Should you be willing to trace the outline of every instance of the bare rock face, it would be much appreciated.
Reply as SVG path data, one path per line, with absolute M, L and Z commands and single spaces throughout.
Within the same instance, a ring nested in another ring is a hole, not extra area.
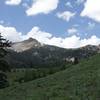
M 30 38 L 27 40 L 25 40 L 21 42 L 13 43 L 11 48 L 9 49 L 13 50 L 17 52 L 22 52 L 32 48 L 38 48 L 42 46 L 40 42 L 39 43 L 36 39 Z

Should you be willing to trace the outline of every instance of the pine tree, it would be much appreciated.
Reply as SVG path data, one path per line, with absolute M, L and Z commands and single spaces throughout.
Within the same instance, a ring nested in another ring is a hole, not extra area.
M 10 68 L 8 64 L 4 59 L 4 58 L 7 54 L 6 48 L 11 46 L 11 42 L 9 42 L 9 40 L 4 39 L 2 35 L 1 34 L 0 32 L 0 88 L 3 88 L 8 86 L 9 84 L 7 80 L 7 77 L 6 72 L 9 71 L 9 67 Z

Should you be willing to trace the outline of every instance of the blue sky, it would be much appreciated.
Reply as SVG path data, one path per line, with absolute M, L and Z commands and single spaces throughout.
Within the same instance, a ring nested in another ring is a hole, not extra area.
M 89 44 L 98 45 L 100 41 L 100 35 L 99 31 L 100 27 L 100 9 L 99 5 L 100 1 L 98 0 L 92 1 L 94 0 L 0 0 L 0 30 L 1 32 L 4 36 L 12 41 L 20 41 L 26 39 L 30 37 L 36 38 L 38 41 L 52 45 L 54 45 L 67 48 L 75 48 Z M 72 40 L 73 38 L 73 42 Z

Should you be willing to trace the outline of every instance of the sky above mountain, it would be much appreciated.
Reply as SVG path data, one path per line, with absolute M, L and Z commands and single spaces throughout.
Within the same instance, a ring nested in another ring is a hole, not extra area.
M 76 48 L 87 45 L 92 44 L 92 45 L 96 45 L 100 44 L 100 31 L 99 33 L 100 25 L 100 0 L 0 0 L 0 31 L 4 37 L 14 42 L 16 42 L 24 40 L 29 38 L 32 37 L 36 39 L 40 42 L 47 44 L 54 45 L 61 47 L 68 48 Z

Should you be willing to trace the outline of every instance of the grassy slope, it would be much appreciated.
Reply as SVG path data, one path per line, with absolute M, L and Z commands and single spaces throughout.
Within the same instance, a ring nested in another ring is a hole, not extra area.
M 0 100 L 100 100 L 100 55 L 96 55 L 88 60 L 83 61 L 79 64 L 75 66 L 73 66 L 63 71 L 57 73 L 53 75 L 43 78 L 32 81 L 27 83 L 22 83 L 24 84 L 17 85 L 7 88 L 3 90 L 0 90 Z

